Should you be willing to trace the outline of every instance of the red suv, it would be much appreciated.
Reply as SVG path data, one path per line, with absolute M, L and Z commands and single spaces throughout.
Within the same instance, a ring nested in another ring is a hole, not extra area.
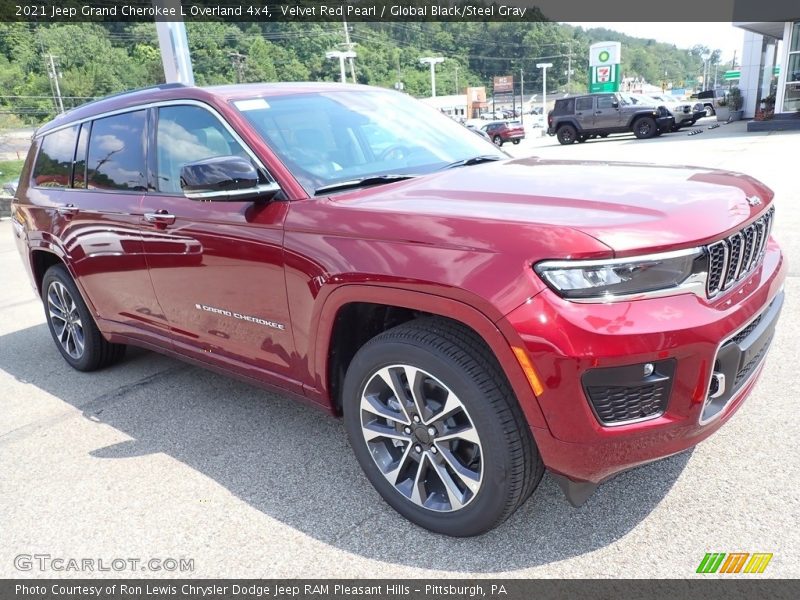
M 525 134 L 523 126 L 518 122 L 506 123 L 508 122 L 496 122 L 487 124 L 481 128 L 497 146 L 501 146 L 506 142 L 511 142 L 516 145 L 520 143 L 521 140 L 525 138 Z
M 68 363 L 83 372 L 108 366 L 122 357 L 126 344 L 149 348 L 262 385 L 343 417 L 353 451 L 371 483 L 395 509 L 422 527 L 456 536 L 476 535 L 498 525 L 530 496 L 547 467 L 575 505 L 585 500 L 597 484 L 622 470 L 688 449 L 722 427 L 753 389 L 771 342 L 782 303 L 786 264 L 770 233 L 774 218 L 771 190 L 748 176 L 706 169 L 509 158 L 492 145 L 436 111 L 393 91 L 336 84 L 272 84 L 201 88 L 171 85 L 128 93 L 82 106 L 41 127 L 36 133 L 13 205 L 13 225 L 19 251 L 42 302 L 55 345 Z

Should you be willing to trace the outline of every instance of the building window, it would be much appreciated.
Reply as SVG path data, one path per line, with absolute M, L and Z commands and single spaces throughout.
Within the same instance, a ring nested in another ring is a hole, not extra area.
M 800 21 L 794 23 L 791 29 L 790 40 L 788 40 L 788 48 L 786 70 L 786 86 L 784 91 L 783 112 L 787 112 L 800 111 Z

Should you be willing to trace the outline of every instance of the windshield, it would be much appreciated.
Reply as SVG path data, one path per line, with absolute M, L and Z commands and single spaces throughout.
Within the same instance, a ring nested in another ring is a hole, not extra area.
M 492 144 L 429 106 L 397 92 L 364 89 L 300 94 L 239 100 L 232 102 L 290 170 L 310 195 L 338 183 L 363 179 L 372 183 L 428 173 L 460 161 L 465 161 L 476 156 L 492 155 L 501 158 L 508 158 Z

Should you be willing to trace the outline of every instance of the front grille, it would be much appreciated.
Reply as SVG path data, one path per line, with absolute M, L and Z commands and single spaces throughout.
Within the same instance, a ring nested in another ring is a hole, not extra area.
M 670 384 L 669 380 L 660 382 L 633 387 L 587 387 L 589 398 L 600 421 L 605 424 L 610 424 L 643 419 L 662 413 L 666 406 Z
M 724 239 L 706 246 L 708 258 L 708 274 L 706 290 L 710 298 L 729 288 L 742 279 L 760 264 L 770 232 L 774 215 L 774 208 L 770 208 L 768 212 L 753 223 Z

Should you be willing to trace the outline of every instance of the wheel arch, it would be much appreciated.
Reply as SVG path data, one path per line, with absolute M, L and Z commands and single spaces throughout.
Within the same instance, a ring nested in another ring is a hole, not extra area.
M 357 350 L 368 340 L 387 328 L 421 316 L 438 316 L 455 322 L 477 334 L 493 354 L 513 390 L 530 427 L 547 427 L 537 400 L 507 338 L 488 316 L 468 304 L 443 296 L 389 287 L 364 285 L 345 285 L 334 290 L 326 299 L 317 318 L 315 345 L 309 349 L 309 370 L 316 386 L 307 389 L 307 393 L 323 404 L 328 404 L 333 412 L 339 412 L 340 377 Z M 364 314 L 366 304 L 374 316 L 383 313 L 385 327 L 379 328 L 367 322 L 365 329 L 369 335 L 353 343 L 352 334 L 361 324 L 358 317 Z M 342 332 L 351 338 L 341 338 Z

